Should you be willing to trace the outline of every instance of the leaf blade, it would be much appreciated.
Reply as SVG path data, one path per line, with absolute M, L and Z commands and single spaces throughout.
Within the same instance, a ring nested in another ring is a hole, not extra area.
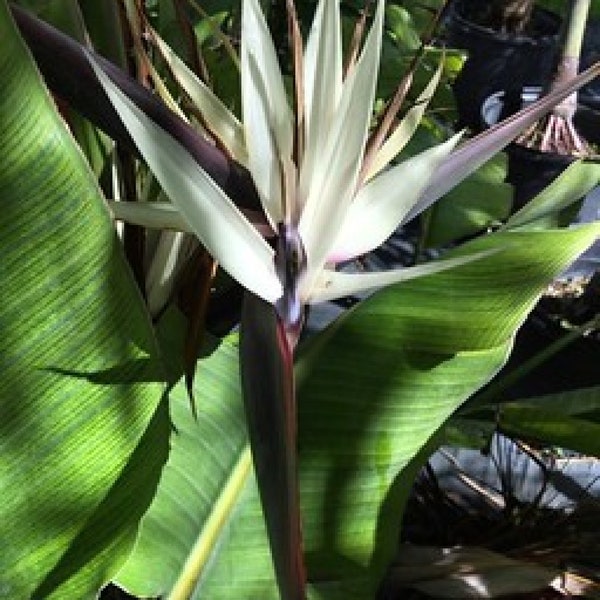
M 522 208 L 508 219 L 502 229 L 508 229 L 523 226 L 550 214 L 558 212 L 582 198 L 600 182 L 600 168 L 597 164 L 575 161 L 543 190 Z
M 0 140 L 4 152 L 0 175 L 3 192 L 0 231 L 2 287 L 0 291 L 0 362 L 3 374 L 0 384 L 0 443 L 3 459 L 0 463 L 0 485 L 11 492 L 0 508 L 0 537 L 12 541 L 0 557 L 2 593 L 15 597 L 91 597 L 118 570 L 134 543 L 138 521 L 147 506 L 166 454 L 166 416 L 159 405 L 164 390 L 163 369 L 149 318 L 127 265 L 96 181 L 54 105 L 12 21 L 6 3 L 0 3 L 0 32 L 5 50 L 0 57 L 0 81 L 6 93 L 0 94 Z M 128 511 L 111 512 L 113 507 L 128 504 Z M 139 448 L 145 451 L 145 461 L 140 464 Z

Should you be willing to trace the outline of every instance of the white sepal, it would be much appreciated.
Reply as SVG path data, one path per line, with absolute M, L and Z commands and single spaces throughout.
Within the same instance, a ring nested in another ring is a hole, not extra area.
M 269 302 L 273 302 L 281 296 L 282 288 L 274 268 L 273 250 L 233 203 L 179 142 L 155 123 L 112 83 L 92 57 L 87 56 L 100 82 L 136 145 L 166 194 L 188 222 L 191 228 L 211 254 L 231 276 L 246 288 Z
M 275 229 L 284 216 L 282 183 L 283 175 L 281 165 L 291 161 L 293 148 L 293 121 L 276 53 L 263 13 L 257 0 L 242 0 L 241 81 L 244 134 L 248 156 L 247 164 L 255 183 L 271 226 Z
M 247 157 L 242 125 L 237 118 L 223 103 L 205 83 L 198 78 L 154 30 L 152 36 L 162 56 L 169 66 L 176 81 L 186 93 L 203 116 L 204 122 L 231 154 L 233 158 L 242 164 L 246 166 Z
M 300 171 L 300 189 L 299 200 L 301 209 L 308 193 L 315 167 L 322 159 L 323 150 L 330 135 L 335 115 L 338 109 L 342 90 L 342 50 L 339 0 L 321 0 L 318 4 L 310 32 L 304 55 L 305 152 Z
M 299 231 L 304 242 L 307 255 L 309 274 L 318 272 L 325 263 L 329 249 L 337 236 L 335 224 L 343 221 L 356 188 L 372 113 L 380 55 L 384 8 L 384 0 L 379 0 L 374 20 L 363 50 L 355 68 L 344 83 L 340 104 L 328 139 L 314 166 L 307 199 L 299 223 Z
M 378 288 L 383 287 L 440 272 L 466 264 L 483 258 L 499 251 L 497 248 L 464 256 L 431 262 L 416 266 L 377 272 L 359 273 L 350 273 L 328 270 L 323 270 L 314 286 L 307 294 L 306 301 L 312 304 L 331 300 L 342 297 L 361 293 Z
M 447 141 L 422 152 L 379 175 L 364 186 L 355 198 L 339 231 L 338 237 L 328 255 L 328 262 L 338 262 L 352 258 L 370 251 L 382 244 L 398 227 L 417 201 L 441 162 L 445 159 L 459 141 L 461 134 L 457 134 Z

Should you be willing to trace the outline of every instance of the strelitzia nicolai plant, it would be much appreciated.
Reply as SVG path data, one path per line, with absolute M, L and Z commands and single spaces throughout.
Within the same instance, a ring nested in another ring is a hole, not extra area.
M 398 226 L 417 215 L 484 162 L 565 95 L 597 74 L 598 66 L 486 134 L 456 149 L 459 135 L 404 162 L 385 170 L 410 136 L 410 127 L 400 127 L 379 147 L 367 147 L 382 40 L 384 0 L 378 0 L 371 28 L 361 52 L 344 74 L 338 1 L 320 0 L 306 46 L 302 52 L 292 1 L 288 2 L 294 42 L 295 112 L 290 108 L 272 39 L 257 0 L 242 0 L 241 66 L 243 115 L 241 124 L 199 81 L 188 77 L 189 85 L 198 95 L 211 129 L 232 156 L 248 168 L 259 194 L 268 225 L 276 237 L 275 249 L 180 144 L 124 95 L 89 55 L 94 70 L 141 153 L 183 219 L 225 270 L 249 291 L 242 326 L 242 378 L 254 459 L 279 586 L 283 598 L 305 598 L 304 574 L 295 472 L 295 408 L 292 356 L 301 331 L 305 305 L 433 273 L 478 259 L 479 255 L 444 260 L 411 268 L 379 273 L 348 274 L 337 271 L 335 265 L 379 246 Z M 273 360 L 271 365 L 255 364 L 257 351 Z M 260 319 L 275 324 L 266 333 Z M 150 205 L 138 211 L 148 213 L 157 208 Z

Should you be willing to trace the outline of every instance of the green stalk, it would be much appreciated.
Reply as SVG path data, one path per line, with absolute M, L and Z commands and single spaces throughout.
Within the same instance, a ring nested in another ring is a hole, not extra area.
M 547 117 L 524 133 L 517 141 L 524 146 L 536 148 L 543 152 L 550 152 L 570 156 L 588 156 L 592 154 L 591 150 L 583 138 L 578 134 L 573 123 L 578 101 L 576 90 L 553 108 L 551 113 Z M 578 75 L 580 56 L 586 23 L 590 7 L 591 0 L 571 0 L 566 33 L 561 58 L 557 67 L 554 79 L 550 87 L 550 92 Z
M 168 596 L 168 600 L 188 600 L 192 597 L 218 539 L 247 482 L 252 470 L 252 460 L 250 448 L 247 444 L 243 449 L 239 458 L 217 501 L 214 509 L 204 525 L 201 532 L 194 545 L 178 578 Z
M 557 68 L 557 72 L 553 84 L 553 88 L 576 76 L 578 72 L 581 51 L 588 13 L 590 8 L 591 0 L 571 0 L 568 25 L 561 58 Z M 577 92 L 575 92 L 556 106 L 553 112 L 567 119 L 572 119 L 575 113 L 577 104 Z

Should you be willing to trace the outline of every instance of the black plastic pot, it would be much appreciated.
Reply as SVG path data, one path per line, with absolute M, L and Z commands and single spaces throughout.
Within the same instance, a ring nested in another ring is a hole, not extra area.
M 587 25 L 582 49 L 581 70 L 585 69 L 600 60 L 600 21 L 589 21 Z M 600 78 L 597 78 L 583 87 L 579 93 L 579 99 L 580 103 L 597 111 L 600 111 Z M 598 135 L 600 138 L 600 131 Z
M 507 148 L 508 158 L 508 169 L 506 181 L 514 186 L 513 199 L 513 211 L 519 210 L 553 181 L 574 161 L 575 157 L 549 153 L 545 153 L 516 144 L 512 144 Z
M 513 210 L 518 210 L 545 188 L 574 161 L 576 157 L 544 152 L 513 143 L 507 147 L 508 160 L 508 170 L 506 181 L 514 186 Z M 517 98 L 503 91 L 494 93 L 484 100 L 480 113 L 480 127 L 484 129 L 509 116 L 538 98 L 542 88 L 538 86 L 525 86 Z M 600 136 L 600 113 L 587 107 L 580 106 L 575 117 L 576 128 L 587 142 L 597 143 Z
M 561 17 L 553 13 L 536 7 L 532 15 L 527 35 L 512 35 L 498 32 L 473 22 L 469 17 L 482 0 L 455 0 L 449 7 L 445 20 L 445 41 L 448 46 L 468 50 L 469 56 L 454 85 L 454 89 L 459 117 L 459 127 L 467 126 L 477 131 L 481 130 L 480 110 L 485 99 L 498 90 L 505 90 L 510 98 L 515 95 L 519 98 L 524 85 L 545 86 L 550 79 L 558 56 Z

